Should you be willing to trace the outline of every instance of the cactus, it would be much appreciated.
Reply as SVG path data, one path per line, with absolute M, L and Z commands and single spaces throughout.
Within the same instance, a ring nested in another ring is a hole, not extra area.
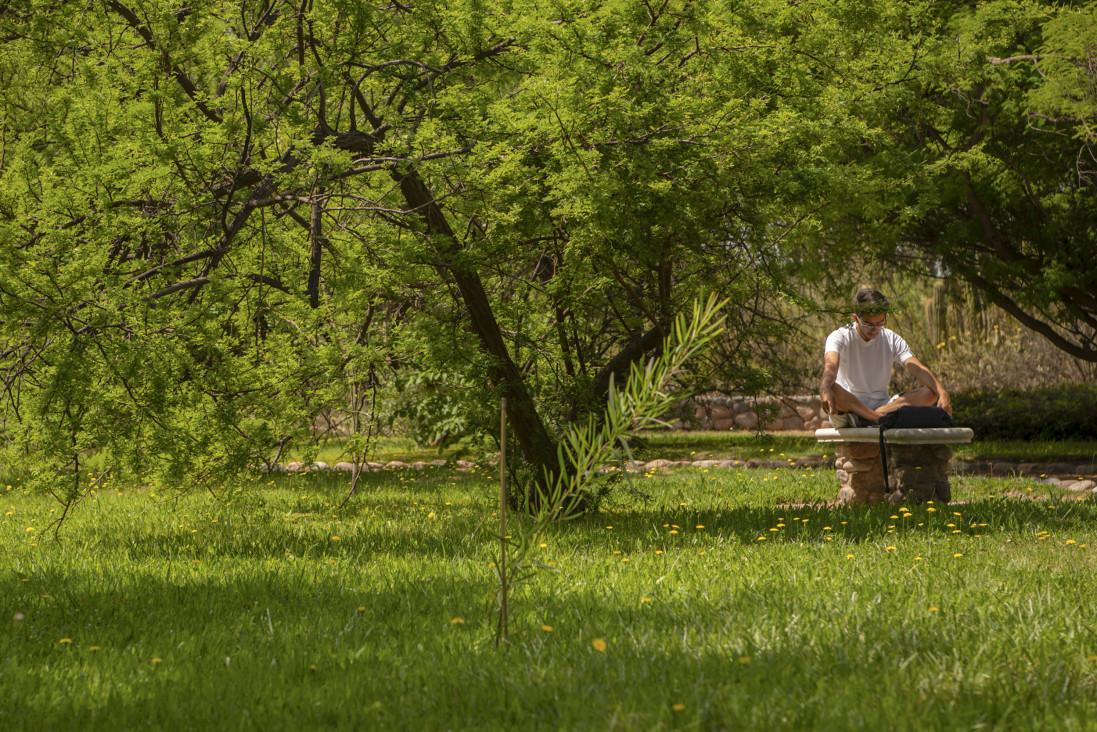
M 949 307 L 950 293 L 948 280 L 939 280 L 933 284 L 933 293 L 925 299 L 925 316 L 926 332 L 934 346 L 948 343 L 949 327 Z

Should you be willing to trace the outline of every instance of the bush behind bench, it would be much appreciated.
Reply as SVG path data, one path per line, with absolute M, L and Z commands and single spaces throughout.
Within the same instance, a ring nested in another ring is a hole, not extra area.
M 1097 439 L 1097 385 L 1076 384 L 1032 390 L 988 390 L 957 393 L 953 395 L 954 414 L 958 425 L 972 428 L 979 440 L 1000 439 L 1019 440 L 1030 439 L 1055 440 L 1080 439 Z

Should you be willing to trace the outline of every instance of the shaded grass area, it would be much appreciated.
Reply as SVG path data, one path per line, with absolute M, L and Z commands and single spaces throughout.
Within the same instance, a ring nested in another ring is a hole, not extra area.
M 160 727 L 167 728 L 664 729 L 911 729 L 972 727 L 1089 729 L 1097 725 L 1097 632 L 1086 611 L 1097 589 L 1097 503 L 1025 480 L 965 478 L 954 481 L 955 506 L 836 508 L 823 505 L 837 490 L 831 471 L 684 470 L 636 477 L 599 513 L 550 528 L 537 555 L 547 568 L 512 598 L 511 647 L 495 649 L 493 574 L 498 549 L 495 475 L 430 469 L 421 473 L 368 473 L 357 497 L 344 510 L 345 475 L 274 476 L 242 487 L 226 505 L 198 492 L 174 500 L 123 486 L 101 491 L 69 518 L 58 543 L 40 532 L 58 513 L 55 504 L 14 487 L 2 495 L 0 599 L 0 725 L 3 729 Z M 1032 502 L 1006 497 L 1007 492 L 1043 497 Z M 526 526 L 514 518 L 514 536 Z
M 785 453 L 790 456 L 822 455 L 834 452 L 832 444 L 817 442 L 812 433 L 765 433 L 685 431 L 677 432 L 644 432 L 637 447 L 642 460 L 660 458 L 678 460 L 767 458 L 771 454 Z M 977 434 L 972 444 L 952 446 L 957 457 L 964 460 L 1032 462 L 1078 462 L 1097 463 L 1097 441 L 1087 440 L 1055 441 L 997 440 L 980 440 Z

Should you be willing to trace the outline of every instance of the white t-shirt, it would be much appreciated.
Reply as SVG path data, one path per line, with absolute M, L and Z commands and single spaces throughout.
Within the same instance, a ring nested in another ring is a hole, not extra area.
M 867 404 L 873 403 L 880 404 L 888 401 L 888 387 L 893 363 L 903 364 L 913 356 L 908 344 L 897 334 L 885 328 L 873 340 L 866 342 L 857 332 L 855 324 L 851 323 L 832 332 L 826 340 L 825 352 L 836 352 L 839 356 L 839 366 L 836 383 Z

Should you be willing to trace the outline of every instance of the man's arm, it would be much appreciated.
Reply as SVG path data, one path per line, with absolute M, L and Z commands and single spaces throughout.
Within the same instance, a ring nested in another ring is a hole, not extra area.
M 930 370 L 915 357 L 911 356 L 904 364 L 910 373 L 924 386 L 936 393 L 937 397 L 937 404 L 951 414 L 953 410 L 950 397 L 948 393 L 940 382 Z
M 820 384 L 820 391 L 821 405 L 827 414 L 831 414 L 837 411 L 834 389 L 834 385 L 839 366 L 839 354 L 834 351 L 827 351 L 824 356 L 824 368 L 822 378 Z

